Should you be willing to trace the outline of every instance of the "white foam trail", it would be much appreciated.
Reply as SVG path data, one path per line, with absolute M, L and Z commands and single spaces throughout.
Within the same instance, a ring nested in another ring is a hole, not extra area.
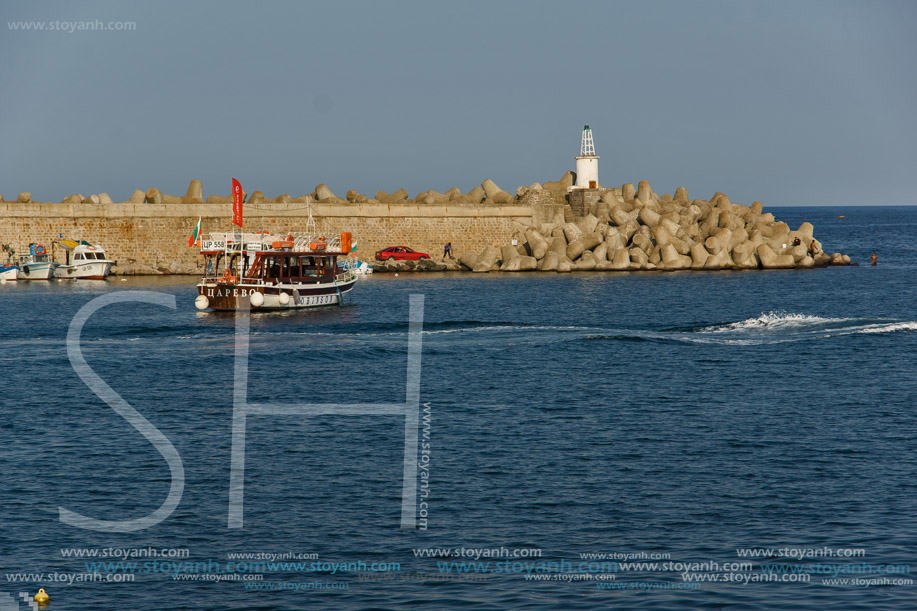
M 789 330 L 813 326 L 849 322 L 853 322 L 857 320 L 852 318 L 830 318 L 792 313 L 771 311 L 742 321 L 706 327 L 700 331 L 714 333 L 752 331 Z
M 899 331 L 917 331 L 917 321 L 910 321 L 908 322 L 890 323 L 867 327 L 856 331 L 856 333 L 887 333 Z

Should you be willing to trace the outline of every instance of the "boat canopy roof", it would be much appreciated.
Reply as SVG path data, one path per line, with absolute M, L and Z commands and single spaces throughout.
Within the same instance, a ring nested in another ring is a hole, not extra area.
M 59 243 L 63 246 L 69 250 L 73 250 L 79 246 L 89 246 L 91 245 L 88 241 L 82 240 L 77 241 L 73 240 L 60 240 Z

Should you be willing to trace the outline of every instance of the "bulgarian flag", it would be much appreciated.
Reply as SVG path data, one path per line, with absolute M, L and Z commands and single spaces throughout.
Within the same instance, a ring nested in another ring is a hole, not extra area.
M 199 219 L 193 231 L 192 235 L 189 239 L 189 247 L 192 247 L 200 239 L 201 235 L 201 229 L 202 221 L 200 216 Z

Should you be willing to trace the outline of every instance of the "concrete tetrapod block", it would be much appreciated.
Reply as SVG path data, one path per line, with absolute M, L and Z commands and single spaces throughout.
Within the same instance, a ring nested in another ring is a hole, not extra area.
M 545 256 L 542 262 L 541 271 L 556 271 L 558 267 L 559 259 L 557 252 L 553 251 L 548 251 Z
M 685 204 L 689 202 L 688 196 L 686 188 L 682 187 L 678 187 L 675 192 L 673 199 L 674 202 L 681 203 L 685 203 Z
M 714 231 L 704 242 L 704 244 L 709 252 L 715 255 L 724 250 L 728 250 L 728 246 L 731 240 L 732 233 L 729 229 L 721 228 Z
M 732 252 L 732 256 L 735 266 L 744 269 L 752 269 L 758 267 L 758 260 L 756 256 L 756 246 L 752 241 L 746 240 L 736 245 Z
M 477 264 L 481 253 L 473 254 L 467 253 L 460 256 L 458 260 L 462 265 L 470 270 L 473 270 Z
M 618 228 L 625 242 L 629 242 L 633 236 L 639 229 L 639 225 L 636 220 L 631 220 L 626 224 Z
M 727 250 L 732 251 L 739 244 L 748 240 L 749 236 L 747 231 L 744 227 L 740 227 L 739 229 L 733 230 L 728 243 L 726 247 Z
M 599 223 L 599 219 L 595 216 L 591 214 L 588 214 L 578 221 L 576 224 L 584 235 L 594 232 Z
M 635 220 L 637 216 L 638 212 L 625 212 L 622 207 L 618 206 L 619 207 L 612 208 L 610 214 L 612 221 L 617 227 L 622 227 Z
M 592 251 L 595 258 L 598 262 L 607 262 L 607 244 L 603 242 L 594 248 L 594 250 Z
M 767 269 L 782 268 L 790 268 L 795 266 L 795 261 L 791 255 L 777 255 L 768 244 L 761 244 L 756 248 L 756 252 L 763 268 Z
M 799 227 L 797 231 L 804 237 L 813 238 L 814 226 L 809 222 L 803 222 Z
M 802 244 L 795 246 L 791 247 L 788 254 L 793 257 L 795 263 L 797 263 L 807 256 L 807 251 L 806 247 Z
M 649 259 L 647 253 L 641 249 L 635 247 L 627 250 L 629 258 L 632 264 L 642 267 L 649 263 Z M 616 254 L 617 251 L 609 251 L 609 256 L 612 260 Z
M 704 266 L 704 269 L 727 269 L 731 268 L 735 265 L 727 250 L 723 249 L 718 252 L 711 255 L 707 260 Z
M 627 183 L 622 185 L 622 196 L 625 202 L 629 203 L 635 199 L 636 193 L 636 189 L 633 183 Z
M 193 179 L 189 184 L 186 194 L 186 196 L 195 202 L 203 202 L 202 182 L 197 179 Z
M 615 251 L 611 265 L 612 269 L 621 271 L 629 269 L 631 264 L 629 253 L 626 249 L 620 248 Z
M 554 252 L 560 257 L 565 257 L 568 244 L 562 232 L 561 234 L 552 238 L 551 242 L 549 246 L 549 252 Z
M 584 236 L 586 234 L 582 230 L 577 224 L 573 223 L 565 223 L 563 227 L 564 236 L 568 244 L 572 243 Z
M 645 225 L 652 228 L 657 226 L 660 220 L 660 214 L 650 207 L 646 206 L 641 208 L 638 214 L 639 219 Z
M 653 199 L 653 194 L 649 181 L 643 180 L 639 181 L 637 189 L 637 197 L 644 202 L 647 202 Z
M 753 213 L 753 214 L 758 215 L 762 214 L 763 206 L 763 204 L 759 201 L 754 201 L 751 206 L 750 208 Z
M 515 246 L 509 245 L 503 245 L 500 250 L 501 250 L 500 258 L 504 263 L 512 259 L 518 258 L 520 255 L 518 251 Z
M 679 254 L 672 243 L 670 243 L 663 246 L 661 250 L 662 259 L 665 264 L 667 269 L 671 269 L 673 270 L 690 268 L 693 262 L 691 257 Z
M 633 246 L 639 248 L 645 252 L 649 252 L 654 246 L 652 240 L 645 235 L 641 233 L 636 233 L 633 237 L 632 242 Z
M 476 273 L 483 273 L 490 272 L 495 265 L 500 255 L 500 250 L 493 246 L 487 246 L 482 252 L 478 259 L 475 266 L 472 271 Z
M 691 258 L 692 260 L 691 269 L 703 269 L 710 255 L 710 254 L 706 249 L 703 244 L 696 243 L 691 246 Z
M 30 192 L 20 192 L 17 199 L 18 203 L 29 203 L 33 200 Z
M 548 242 L 538 230 L 531 228 L 525 232 L 525 235 L 533 256 L 537 259 L 543 259 L 548 250 L 549 246 Z
M 586 251 L 596 247 L 602 242 L 602 235 L 596 232 L 597 233 L 588 234 L 572 242 L 567 246 L 566 255 L 568 258 L 575 261 L 578 258 Z
M 607 244 L 609 255 L 613 255 L 615 249 L 622 248 L 626 246 L 625 240 L 617 228 L 609 226 L 606 230 L 604 243 Z

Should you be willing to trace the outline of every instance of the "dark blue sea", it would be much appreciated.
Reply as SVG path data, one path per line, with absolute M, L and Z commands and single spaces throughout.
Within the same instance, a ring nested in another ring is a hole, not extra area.
M 0 465 L 0 609 L 29 608 L 19 594 L 47 590 L 51 611 L 94 609 L 156 610 L 633 609 L 917 609 L 917 455 L 917 207 L 771 208 L 794 228 L 807 219 L 828 251 L 848 253 L 860 266 L 794 271 L 641 273 L 376 275 L 359 282 L 345 307 L 250 317 L 247 401 L 277 404 L 402 404 L 406 401 L 410 295 L 423 295 L 417 520 L 423 507 L 426 530 L 401 528 L 406 419 L 398 414 L 249 415 L 245 421 L 244 525 L 231 529 L 228 521 L 233 430 L 235 315 L 196 312 L 194 277 L 113 278 L 105 282 L 12 283 L 0 286 Z M 148 291 L 175 296 L 177 307 L 124 302 L 102 307 L 84 325 L 79 349 L 92 371 L 169 442 L 155 445 L 84 383 L 68 355 L 67 335 L 76 314 L 94 299 L 122 291 Z M 95 519 L 133 523 L 158 510 L 175 490 L 167 445 L 180 457 L 183 488 L 157 524 L 131 532 L 88 530 L 61 522 L 61 508 Z

